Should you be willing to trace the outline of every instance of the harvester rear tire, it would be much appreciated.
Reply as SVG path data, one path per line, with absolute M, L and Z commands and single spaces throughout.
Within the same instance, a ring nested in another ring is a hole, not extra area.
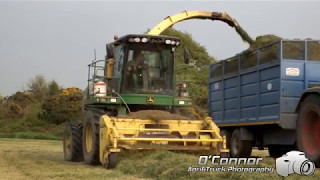
M 232 134 L 230 144 L 230 156 L 233 157 L 248 157 L 251 155 L 252 149 L 252 141 L 246 140 L 241 140 L 240 131 L 240 129 L 235 129 Z
M 297 145 L 299 150 L 304 152 L 305 153 L 307 158 L 314 162 L 319 168 L 320 164 L 320 96 L 318 95 L 310 95 L 305 98 L 305 99 L 299 108 L 297 126 Z
M 100 117 L 101 113 L 93 111 L 87 111 L 86 114 L 84 122 L 83 133 L 82 142 L 83 140 L 82 146 L 84 158 L 85 163 L 92 165 L 97 165 L 100 163 L 99 156 L 99 136 L 100 126 L 99 128 L 100 121 Z
M 64 155 L 64 159 L 67 161 L 72 161 L 76 162 L 83 161 L 82 141 L 82 129 L 83 127 L 81 123 L 75 122 L 71 122 L 73 123 L 67 123 L 65 127 L 63 139 L 63 145 Z
M 108 163 L 104 166 L 108 169 L 112 169 L 115 168 L 118 160 L 118 153 L 112 153 L 114 152 L 110 153 L 109 152 L 108 159 Z

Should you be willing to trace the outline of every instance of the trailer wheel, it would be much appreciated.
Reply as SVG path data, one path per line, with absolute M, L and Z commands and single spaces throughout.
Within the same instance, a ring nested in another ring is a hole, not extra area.
M 231 136 L 232 135 L 230 130 L 229 130 L 224 129 L 220 131 L 220 135 L 222 136 L 226 136 L 226 145 L 229 150 L 230 146 Z
M 67 123 L 65 127 L 63 138 L 63 143 L 64 159 L 67 161 L 83 161 L 82 142 L 82 124 L 77 122 L 72 122 L 74 123 Z
M 106 164 L 105 163 L 105 167 L 108 169 L 112 169 L 115 168 L 118 160 L 118 153 L 111 152 L 113 153 L 109 153 L 108 158 L 108 160 Z
M 316 95 L 311 95 L 306 97 L 299 110 L 298 116 L 297 129 L 297 143 L 299 150 L 303 151 L 309 159 L 317 164 L 317 166 L 320 166 L 320 96 Z
M 230 153 L 231 157 L 248 157 L 251 155 L 252 149 L 252 141 L 246 140 L 241 140 L 240 135 L 240 129 L 235 129 L 232 134 L 230 144 Z
M 220 157 L 223 158 L 229 158 L 230 156 L 230 154 L 228 153 L 220 153 Z
M 100 114 L 92 111 L 88 111 L 87 110 L 86 115 L 84 122 L 83 133 L 83 139 L 82 137 L 83 142 L 82 144 L 84 159 L 85 163 L 93 165 L 99 164 L 99 134 Z

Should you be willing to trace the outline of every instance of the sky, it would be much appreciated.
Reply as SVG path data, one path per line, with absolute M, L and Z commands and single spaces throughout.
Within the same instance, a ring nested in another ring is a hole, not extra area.
M 55 80 L 64 87 L 78 87 L 84 90 L 87 80 L 87 66 L 94 57 L 94 48 L 97 52 L 97 59 L 104 59 L 105 53 L 105 44 L 111 42 L 115 34 L 121 36 L 132 33 L 143 33 L 159 23 L 167 16 L 176 14 L 185 10 L 200 10 L 226 12 L 238 21 L 241 26 L 255 39 L 258 35 L 273 34 L 289 39 L 304 38 L 320 39 L 320 23 L 317 19 L 320 15 L 320 2 L 275 2 L 260 2 L 244 1 L 226 2 L 190 1 L 186 2 L 178 1 L 173 2 L 141 1 L 135 2 L 131 1 L 81 2 L 66 2 L 62 1 L 50 2 L 12 2 L 0 1 L 0 94 L 5 96 L 28 89 L 27 83 L 38 74 L 43 74 L 48 81 Z M 222 22 L 205 20 L 190 20 L 175 24 L 175 29 L 190 33 L 195 40 L 207 48 L 209 54 L 217 59 L 226 59 L 248 48 L 247 44 L 242 41 L 233 28 Z

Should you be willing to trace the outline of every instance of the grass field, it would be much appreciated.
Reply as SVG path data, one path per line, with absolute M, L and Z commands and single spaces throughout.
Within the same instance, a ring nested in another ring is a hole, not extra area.
M 91 166 L 81 163 L 67 162 L 63 160 L 62 142 L 54 140 L 9 139 L 0 138 L 0 179 L 8 180 L 43 179 L 131 179 L 219 179 L 284 179 L 273 172 L 272 174 L 266 173 L 224 173 L 220 172 L 206 173 L 188 173 L 186 169 L 190 166 L 197 166 L 198 155 L 168 152 L 162 151 L 150 151 L 126 153 L 121 154 L 118 166 L 113 170 L 107 170 L 100 166 Z M 262 167 L 274 167 L 274 159 L 267 157 L 267 151 L 254 151 L 252 155 L 265 157 L 263 161 L 260 165 Z M 304 179 L 320 179 L 320 171 L 316 170 L 312 176 L 306 177 L 302 177 Z M 299 175 L 294 174 L 285 179 L 302 179 Z

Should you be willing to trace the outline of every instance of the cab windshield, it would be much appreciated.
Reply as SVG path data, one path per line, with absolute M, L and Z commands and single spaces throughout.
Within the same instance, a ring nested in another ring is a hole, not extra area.
M 125 93 L 150 94 L 159 94 L 172 95 L 173 93 L 173 57 L 173 50 L 171 46 L 162 45 L 158 44 L 138 44 L 133 44 L 129 45 L 129 49 L 127 55 L 127 62 L 124 66 L 124 74 L 122 92 Z

